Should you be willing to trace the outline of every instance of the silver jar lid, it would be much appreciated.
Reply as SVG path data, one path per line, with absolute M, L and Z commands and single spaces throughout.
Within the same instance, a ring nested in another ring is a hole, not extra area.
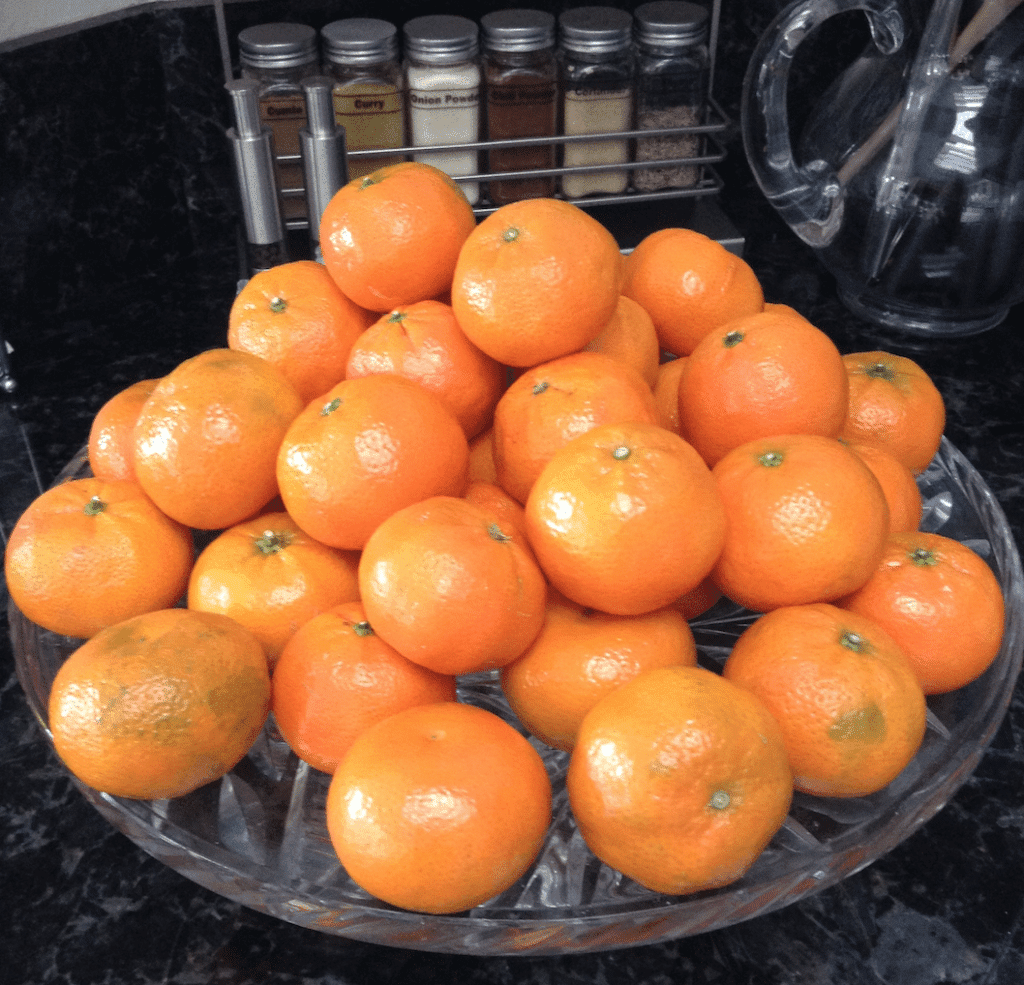
M 438 14 L 414 18 L 403 25 L 403 34 L 406 54 L 417 59 L 436 65 L 453 64 L 474 58 L 479 52 L 479 29 L 475 22 L 462 16 Z
M 652 0 L 637 7 L 634 12 L 636 41 L 639 45 L 665 47 L 686 46 L 703 41 L 707 35 L 709 16 L 706 8 L 688 0 Z
M 632 39 L 632 14 L 618 8 L 595 6 L 582 6 L 565 10 L 559 17 L 562 47 L 570 51 L 581 53 L 614 53 L 629 47 Z
M 482 16 L 480 22 L 482 29 L 484 47 L 492 51 L 509 52 L 526 52 L 535 51 L 554 46 L 556 23 L 554 15 L 540 10 L 520 8 L 512 8 L 489 13 Z
M 317 59 L 317 33 L 311 26 L 287 22 L 276 22 L 254 25 L 244 29 L 238 34 L 240 60 L 242 64 L 250 67 L 279 69 L 299 67 Z
M 355 17 L 337 20 L 327 24 L 321 30 L 325 60 L 345 64 L 374 64 L 395 59 L 398 53 L 398 36 L 396 26 L 387 20 L 365 17 Z

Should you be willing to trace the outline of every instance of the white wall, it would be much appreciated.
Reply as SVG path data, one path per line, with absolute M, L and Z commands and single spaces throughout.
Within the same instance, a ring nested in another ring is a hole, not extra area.
M 211 0 L 0 0 L 0 50 L 16 47 L 47 37 L 69 32 L 87 24 L 113 19 L 150 6 L 180 6 L 201 5 Z

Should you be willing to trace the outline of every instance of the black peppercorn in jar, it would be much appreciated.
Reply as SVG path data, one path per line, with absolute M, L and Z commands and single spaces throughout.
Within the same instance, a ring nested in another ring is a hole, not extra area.
M 486 98 L 487 137 L 492 140 L 555 136 L 557 123 L 557 65 L 554 53 L 555 39 L 555 17 L 543 11 L 516 8 L 489 13 L 481 18 L 483 45 L 483 64 Z M 494 172 L 554 169 L 555 151 L 552 143 L 493 149 L 488 153 L 488 170 Z M 527 198 L 551 197 L 556 189 L 553 175 L 533 178 L 489 182 L 488 194 L 494 204 L 501 205 Z
M 254 79 L 260 83 L 259 103 L 261 122 L 272 134 L 275 163 L 275 175 L 282 197 L 282 207 L 285 220 L 303 220 L 307 217 L 299 132 L 307 123 L 305 98 L 301 85 L 301 79 L 318 73 L 320 66 L 316 31 L 307 25 L 295 23 L 264 23 L 243 29 L 238 36 L 242 79 Z
M 636 130 L 657 130 L 698 126 L 704 122 L 709 58 L 708 47 L 708 12 L 704 7 L 686 0 L 653 0 L 636 8 L 634 15 L 634 32 L 637 55 Z M 702 152 L 704 142 L 698 133 L 683 133 L 637 138 L 635 157 L 637 162 L 699 157 Z M 691 187 L 699 183 L 700 166 L 676 163 L 636 169 L 633 173 L 633 187 L 640 191 Z

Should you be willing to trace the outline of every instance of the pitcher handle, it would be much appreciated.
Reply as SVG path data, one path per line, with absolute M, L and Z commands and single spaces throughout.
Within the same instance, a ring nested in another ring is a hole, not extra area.
M 756 180 L 766 198 L 798 236 L 814 248 L 827 245 L 837 233 L 843 217 L 843 188 L 833 166 L 820 158 L 800 166 L 794 161 L 786 106 L 789 72 L 797 49 L 809 32 L 837 14 L 855 10 L 865 11 L 874 44 L 884 55 L 897 51 L 904 42 L 904 24 L 897 0 L 796 0 L 774 18 L 752 54 L 744 80 L 741 107 L 741 131 L 745 152 Z

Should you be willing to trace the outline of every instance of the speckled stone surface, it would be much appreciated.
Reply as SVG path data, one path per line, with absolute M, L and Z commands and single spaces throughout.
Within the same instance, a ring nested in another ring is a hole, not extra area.
M 4 614 L 0 643 L 0 913 L 0 983 L 10 985 L 382 985 L 389 983 L 512 985 L 692 985 L 932 985 L 939 982 L 1017 985 L 1024 979 L 1024 706 L 1020 688 L 980 767 L 945 808 L 897 849 L 842 883 L 776 913 L 703 936 L 603 953 L 538 959 L 454 957 L 394 949 L 317 934 L 252 911 L 201 888 L 149 857 L 105 822 L 81 797 L 47 744 L 16 679 Z M 0 398 L 0 528 L 7 532 L 31 497 L 48 484 L 86 439 L 91 416 L 112 393 L 139 378 L 161 375 L 189 354 L 224 343 L 227 312 L 239 273 L 233 184 L 225 147 L 221 68 L 210 7 L 158 10 L 0 55 L 0 260 L 5 298 L 0 317 L 18 387 L 13 399 Z M 1024 312 L 1018 307 L 1001 327 L 973 339 L 912 345 L 859 323 L 837 303 L 833 281 L 759 197 L 733 136 L 721 206 L 746 239 L 746 254 L 772 300 L 791 304 L 832 335 L 843 352 L 882 347 L 911 354 L 932 375 L 948 403 L 948 436 L 974 463 L 1004 508 L 1019 544 L 1024 527 Z M 716 91 L 726 109 L 734 113 L 747 56 L 779 2 L 725 4 Z M 290 11 L 314 25 L 349 11 L 305 0 L 300 3 L 237 3 L 228 5 L 231 30 Z M 829 41 L 822 63 L 862 43 L 852 20 Z M 626 212 L 612 226 L 624 244 L 637 230 Z M 395 3 L 396 21 L 434 8 Z

